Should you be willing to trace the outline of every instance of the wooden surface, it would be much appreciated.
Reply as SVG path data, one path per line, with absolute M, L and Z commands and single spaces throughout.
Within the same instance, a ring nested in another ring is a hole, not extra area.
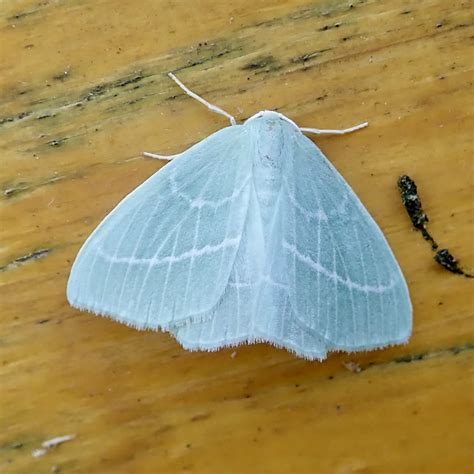
M 473 281 L 441 269 L 433 260 L 429 245 L 413 230 L 395 188 L 398 175 L 406 172 L 417 181 L 435 238 L 468 266 L 474 266 L 472 178 L 473 131 L 472 66 L 473 11 L 469 1 L 415 0 L 221 1 L 12 0 L 0 2 L 1 160 L 1 382 L 0 471 L 7 473 L 402 473 L 469 473 L 474 467 L 472 451 L 473 373 Z M 334 128 L 369 120 L 370 128 L 350 136 L 317 139 L 319 145 L 355 190 L 385 232 L 407 278 L 414 306 L 414 334 L 408 345 L 368 353 L 331 355 L 324 363 L 306 361 L 267 345 L 244 346 L 215 353 L 186 353 L 168 334 L 141 332 L 70 308 L 64 295 L 71 263 L 85 238 L 120 199 L 164 164 L 141 157 L 142 150 L 177 153 L 228 123 L 183 94 L 164 74 L 173 69 L 189 87 L 243 120 L 261 109 L 277 109 L 303 126 Z M 44 440 L 73 432 L 77 438 L 36 459 L 32 454 Z M 351 372 L 343 364 L 357 362 L 363 371 Z

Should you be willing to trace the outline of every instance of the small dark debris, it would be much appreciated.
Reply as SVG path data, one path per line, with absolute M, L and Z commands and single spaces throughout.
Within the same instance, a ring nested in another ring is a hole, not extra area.
M 31 10 L 27 11 L 19 12 L 8 18 L 9 21 L 18 20 L 30 15 L 34 14 L 38 10 Z
M 210 418 L 211 414 L 209 413 L 200 413 L 202 414 L 198 414 L 191 417 L 190 420 L 191 422 L 195 422 L 205 420 L 209 418 Z
M 408 363 L 425 360 L 434 354 L 435 355 L 440 354 L 444 352 L 449 352 L 455 355 L 468 350 L 472 350 L 474 347 L 474 343 L 471 342 L 464 345 L 451 347 L 436 351 L 430 353 L 430 352 L 421 353 L 412 355 L 408 355 L 394 359 L 394 362 L 399 363 Z
M 339 22 L 329 25 L 326 25 L 323 27 L 318 30 L 320 31 L 327 31 L 335 28 L 339 28 L 342 24 Z
M 186 67 L 192 67 L 203 64 L 205 61 L 204 59 L 200 59 L 198 60 L 189 60 Z
M 417 187 L 414 181 L 408 175 L 402 175 L 398 181 L 398 186 L 402 201 L 415 228 L 421 231 L 424 239 L 430 242 L 433 250 L 437 249 L 438 245 L 426 229 L 426 223 L 429 222 L 428 216 L 423 212 L 421 201 L 417 191 Z
M 132 105 L 145 99 L 143 98 L 145 97 L 141 97 L 134 99 L 127 102 L 127 105 Z
M 37 321 L 38 322 L 36 323 L 41 325 L 46 323 L 50 321 L 50 319 L 44 319 Z
M 448 249 L 442 249 L 437 252 L 434 257 L 434 260 L 449 271 L 453 273 L 464 275 L 468 278 L 473 278 L 474 275 L 467 273 L 460 267 L 459 268 L 458 262 L 455 258 L 449 251 Z
M 105 93 L 106 87 L 105 85 L 99 85 L 94 87 L 86 94 L 85 100 L 89 101 L 93 99 L 98 96 L 102 95 Z
M 244 70 L 249 70 L 258 69 L 262 68 L 266 66 L 266 63 L 263 61 L 259 61 L 261 62 L 254 62 L 248 63 L 241 68 Z
M 297 63 L 304 63 L 319 56 L 321 53 L 318 51 L 316 51 L 316 52 L 304 54 L 300 56 L 296 57 L 292 59 L 292 62 Z
M 8 448 L 13 449 L 21 449 L 24 445 L 24 443 L 20 442 L 14 442 L 10 444 L 9 443 Z
M 146 77 L 140 72 L 127 77 L 120 79 L 116 80 L 112 82 L 100 84 L 90 89 L 88 93 L 80 101 L 90 101 L 95 99 L 100 96 L 104 95 L 108 91 L 112 90 L 115 88 L 121 88 L 131 84 L 137 83 Z
M 276 64 L 276 60 L 273 56 L 269 55 L 270 56 L 264 56 L 259 58 L 252 62 L 248 63 L 242 67 L 242 70 L 257 70 L 267 68 L 269 68 Z
M 140 81 L 145 77 L 141 74 L 143 73 L 139 73 L 127 79 L 120 80 L 117 84 L 118 87 L 123 87 L 127 85 L 135 83 Z
M 64 81 L 70 77 L 70 71 L 69 69 L 65 69 L 65 70 L 58 74 L 53 76 L 53 80 L 60 81 Z
M 472 343 L 468 343 L 462 346 L 456 346 L 451 348 L 451 352 L 456 355 L 464 351 L 474 349 L 474 343 L 470 342 Z
M 334 48 L 326 48 L 303 54 L 292 58 L 292 62 L 295 63 L 301 63 L 303 64 L 314 59 L 318 57 L 324 53 L 332 50 Z
M 0 118 L 0 125 L 3 125 L 1 124 L 12 122 L 23 119 L 31 114 L 31 112 L 21 112 L 21 113 L 15 116 L 9 117 Z
M 409 355 L 400 357 L 395 359 L 394 361 L 397 363 L 411 363 L 411 362 L 423 360 L 426 354 L 421 353 L 419 354 Z
M 218 58 L 230 53 L 230 50 L 229 49 L 225 49 L 221 51 L 216 54 L 215 57 Z
M 49 113 L 45 113 L 43 114 L 38 116 L 37 119 L 38 120 L 42 120 L 48 118 L 53 117 L 56 115 L 54 114 Z
M 62 145 L 68 139 L 66 138 L 62 138 L 60 139 L 55 139 L 47 142 L 47 145 L 54 147 L 58 147 Z

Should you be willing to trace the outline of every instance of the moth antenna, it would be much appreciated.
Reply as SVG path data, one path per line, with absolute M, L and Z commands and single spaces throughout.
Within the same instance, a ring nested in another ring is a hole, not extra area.
M 368 122 L 364 122 L 349 128 L 337 130 L 337 129 L 333 130 L 329 129 L 330 130 L 311 128 L 300 128 L 301 131 L 307 133 L 312 133 L 320 135 L 341 135 L 351 133 L 359 130 L 364 128 L 368 126 Z
M 219 107 L 207 101 L 186 87 L 173 73 L 169 72 L 168 75 L 186 94 L 195 99 L 204 105 L 212 111 L 222 115 L 226 117 L 230 120 L 231 125 L 236 125 L 236 121 L 234 117 L 230 114 Z
M 143 152 L 143 154 L 144 156 L 156 159 L 167 160 L 169 161 L 175 158 L 181 154 L 181 153 L 173 155 L 161 155 L 148 152 Z

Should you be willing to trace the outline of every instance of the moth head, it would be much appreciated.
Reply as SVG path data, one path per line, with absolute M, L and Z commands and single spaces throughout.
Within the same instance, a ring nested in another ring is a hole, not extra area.
M 274 125 L 281 124 L 281 122 L 285 122 L 290 124 L 299 130 L 299 127 L 290 119 L 284 115 L 278 112 L 274 111 L 265 110 L 259 112 L 252 116 L 244 122 L 244 125 L 255 121 L 264 122 L 268 124 L 269 126 Z

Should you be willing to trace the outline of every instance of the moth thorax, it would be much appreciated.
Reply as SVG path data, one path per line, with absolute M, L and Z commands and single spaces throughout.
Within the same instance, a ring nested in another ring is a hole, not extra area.
M 278 197 L 282 182 L 281 171 L 282 173 L 282 148 L 279 140 L 268 140 L 270 141 L 261 140 L 255 151 L 253 167 L 253 173 L 256 193 L 260 206 L 263 221 L 270 220 L 274 209 L 276 200 Z

